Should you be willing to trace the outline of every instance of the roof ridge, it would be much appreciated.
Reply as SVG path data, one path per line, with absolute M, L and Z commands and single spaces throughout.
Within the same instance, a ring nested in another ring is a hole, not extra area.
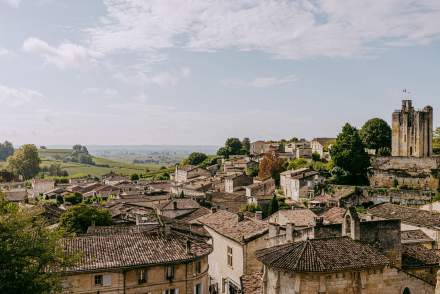
M 297 268 L 299 262 L 303 257 L 305 250 L 307 246 L 310 242 L 308 238 L 306 241 L 303 241 L 304 245 L 300 254 L 299 253 L 299 257 L 294 265 L 294 268 Z
M 323 262 L 319 255 L 317 250 L 315 248 L 313 244 L 313 242 L 309 242 L 311 247 L 312 247 L 315 253 L 315 255 L 317 259 L 317 260 L 321 266 L 323 270 L 324 269 L 326 268 L 326 267 Z M 306 240 L 309 241 L 309 240 L 310 239 Z

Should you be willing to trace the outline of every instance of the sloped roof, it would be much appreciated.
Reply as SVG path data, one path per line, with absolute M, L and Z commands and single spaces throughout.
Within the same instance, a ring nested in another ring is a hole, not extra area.
M 408 268 L 412 267 L 435 266 L 439 266 L 440 261 L 440 257 L 438 251 L 433 249 L 429 249 L 424 246 L 420 244 L 402 244 L 402 263 L 403 267 L 407 267 Z
M 131 267 L 182 262 L 194 259 L 194 258 L 208 255 L 212 250 L 212 246 L 197 238 L 173 231 L 167 232 L 157 230 L 155 231 L 136 233 L 131 232 L 127 234 L 120 233 L 116 234 L 95 236 L 82 236 L 69 239 L 63 239 L 62 242 L 66 255 L 79 254 L 80 256 L 75 265 L 64 269 L 65 272 L 79 272 Z M 188 252 L 187 248 L 187 242 L 191 243 Z
M 344 219 L 344 215 L 346 211 L 346 209 L 345 208 L 337 207 L 333 207 L 328 210 L 324 212 L 321 216 L 324 220 L 325 221 L 331 224 L 340 224 L 342 223 Z
M 401 239 L 402 243 L 414 243 L 429 242 L 433 242 L 434 240 L 427 235 L 421 230 L 409 230 L 407 231 L 402 231 L 401 234 Z
M 205 225 L 220 234 L 238 242 L 242 243 L 262 235 L 268 231 L 268 223 L 263 221 L 246 217 L 240 222 L 237 214 L 222 210 L 220 210 L 215 213 L 199 218 L 199 222 Z
M 374 206 L 367 211 L 374 216 L 386 219 L 401 219 L 402 222 L 427 227 L 440 228 L 440 213 L 436 212 L 432 212 L 404 206 L 397 205 L 389 203 L 385 203 Z
M 313 239 L 273 247 L 260 250 L 256 252 L 257 259 L 270 268 L 294 272 L 334 272 L 352 270 L 358 270 L 372 268 L 383 267 L 389 264 L 388 258 L 366 244 L 351 239 L 347 237 L 339 237 L 335 238 Z
M 263 292 L 263 286 L 262 273 L 260 272 L 255 272 L 250 274 L 241 276 L 240 281 L 241 279 L 242 289 L 242 293 L 245 294 L 262 294 Z
M 280 210 L 273 214 L 269 217 L 269 221 L 276 217 L 282 216 L 287 219 L 287 223 L 292 223 L 296 225 L 294 226 L 314 226 L 315 224 L 315 219 L 317 216 L 314 212 L 309 209 L 305 208 L 301 208 L 297 209 L 284 209 Z

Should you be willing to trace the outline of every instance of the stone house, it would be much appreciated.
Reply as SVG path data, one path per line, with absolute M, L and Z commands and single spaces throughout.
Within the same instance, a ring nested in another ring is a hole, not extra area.
M 310 148 L 311 146 L 310 142 L 303 140 L 296 142 L 291 142 L 285 145 L 284 148 L 284 152 L 291 153 L 296 153 L 296 150 L 299 149 Z
M 315 218 L 318 216 L 309 209 L 297 208 L 299 209 L 283 209 L 276 212 L 268 217 L 269 223 L 275 223 L 279 225 L 284 226 L 289 223 L 298 226 L 302 226 L 313 227 L 315 224 Z
M 189 165 L 183 167 L 179 167 L 177 164 L 174 175 L 174 181 L 178 183 L 181 183 L 186 182 L 191 179 L 201 176 L 205 176 L 210 177 L 211 173 L 207 170 L 201 167 L 197 166 Z
M 135 232 L 131 230 L 100 230 L 99 234 L 80 236 L 63 240 L 63 244 L 66 254 L 80 254 L 79 260 L 73 265 L 63 270 L 62 275 L 62 293 L 122 293 L 181 294 L 185 293 L 196 294 L 209 294 L 208 257 L 213 247 L 194 235 L 186 234 L 162 227 L 157 229 Z
M 235 213 L 240 211 L 240 209 L 246 206 L 248 198 L 245 195 L 245 191 L 236 191 L 238 192 L 231 193 L 219 192 L 215 192 L 207 193 L 207 198 L 206 200 L 210 203 L 212 207 L 220 210 L 224 210 Z
M 368 218 L 373 220 L 380 219 L 394 219 L 399 218 L 401 221 L 401 231 L 420 230 L 434 241 L 434 248 L 438 249 L 440 240 L 440 213 L 432 211 L 420 210 L 420 209 L 396 205 L 389 203 L 383 203 L 370 208 L 367 212 Z
M 400 220 L 361 221 L 354 209 L 349 209 L 344 216 L 342 227 L 341 236 L 303 240 L 298 242 L 293 242 L 258 250 L 255 256 L 265 265 L 261 278 L 256 277 L 254 282 L 260 284 L 264 293 L 270 294 L 299 293 L 399 293 L 434 293 L 436 283 L 435 278 L 438 267 L 439 258 L 436 252 L 427 248 L 413 248 L 414 245 L 402 245 L 400 237 Z
M 32 185 L 32 197 L 34 197 L 34 198 L 45 193 L 46 192 L 51 190 L 55 188 L 55 180 L 51 179 L 32 179 L 31 183 Z
M 225 211 L 218 211 L 208 216 L 199 218 L 199 222 L 204 224 L 205 228 L 212 237 L 213 250 L 209 257 L 209 274 L 211 278 L 211 284 L 216 293 L 240 293 L 241 289 L 240 277 L 260 270 L 263 265 L 255 259 L 255 251 L 265 247 L 265 238 L 268 232 L 268 223 L 254 218 L 247 217 L 242 214 L 236 214 Z
M 311 144 L 312 153 L 316 153 L 320 155 L 321 158 L 328 158 L 329 156 L 329 151 L 336 140 L 336 138 L 315 138 L 311 141 L 310 145 Z
M 237 174 L 239 175 L 234 175 L 230 176 L 225 179 L 225 192 L 228 193 L 232 193 L 240 189 L 244 189 L 244 187 L 253 183 L 253 178 L 244 174 Z
M 246 195 L 246 197 L 250 197 L 263 196 L 272 195 L 275 191 L 275 183 L 274 179 L 270 178 L 265 180 L 260 180 L 256 178 L 254 178 L 254 183 L 250 185 L 245 187 Z
M 319 173 L 308 168 L 300 168 L 302 169 L 284 171 L 280 175 L 280 186 L 283 192 L 285 197 L 298 202 L 302 198 L 313 198 L 315 195 L 315 188 L 318 184 L 322 182 L 322 177 L 319 176 Z

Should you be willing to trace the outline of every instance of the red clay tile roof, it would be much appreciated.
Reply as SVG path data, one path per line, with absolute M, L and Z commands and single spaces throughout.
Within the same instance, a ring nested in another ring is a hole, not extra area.
M 119 268 L 125 268 L 150 265 L 155 264 L 163 264 L 181 262 L 192 260 L 196 257 L 207 256 L 212 250 L 212 246 L 197 238 L 173 231 L 167 232 L 157 230 L 155 231 L 125 234 L 121 233 L 109 235 L 95 236 L 82 236 L 71 239 L 63 239 L 62 241 L 66 255 L 79 254 L 80 258 L 74 266 L 64 269 L 64 272 L 75 272 L 92 271 Z M 187 240 L 190 240 L 190 252 L 187 251 Z
M 268 223 L 266 222 L 251 218 L 246 217 L 241 221 L 238 220 L 238 216 L 237 214 L 222 210 L 220 210 L 215 213 L 199 218 L 199 222 L 210 228 L 220 234 L 241 243 L 251 240 L 268 232 Z
M 269 219 L 271 222 L 273 218 L 278 218 L 277 224 L 281 220 L 280 216 L 282 216 L 286 219 L 288 223 L 292 223 L 296 226 L 314 226 L 315 224 L 315 219 L 317 215 L 309 209 L 303 209 L 299 208 L 301 209 L 283 209 L 278 211 L 270 216 Z M 283 226 L 284 224 L 279 223 Z
M 402 231 L 401 234 L 401 239 L 402 243 L 416 243 L 429 242 L 433 242 L 434 240 L 427 235 L 421 230 L 409 230 L 407 231 Z
M 424 246 L 420 244 L 402 244 L 402 263 L 403 267 L 409 268 L 414 267 L 435 266 L 439 266 L 440 261 L 440 257 L 438 251 L 439 250 L 429 249 Z
M 346 211 L 346 209 L 344 208 L 336 207 L 332 207 L 321 215 L 321 218 L 322 216 L 325 222 L 332 224 L 340 224 L 342 223 L 344 219 L 344 215 Z
M 347 237 L 339 237 L 335 238 L 313 239 L 273 247 L 260 250 L 256 252 L 257 259 L 267 266 L 275 269 L 294 272 L 333 272 L 383 267 L 389 264 L 388 258 L 366 244 L 353 240 Z
M 262 274 L 261 272 L 256 272 L 246 275 L 244 275 L 240 278 L 242 287 L 242 293 L 245 294 L 262 294 L 263 285 Z
M 384 203 L 373 207 L 368 210 L 368 213 L 374 216 L 386 219 L 401 219 L 402 223 L 413 224 L 428 227 L 440 228 L 440 213 L 436 212 L 432 212 L 404 206 L 397 205 L 389 203 Z

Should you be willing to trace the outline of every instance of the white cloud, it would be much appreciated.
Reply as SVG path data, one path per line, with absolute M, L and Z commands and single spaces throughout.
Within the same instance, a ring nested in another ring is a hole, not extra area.
M 192 71 L 187 67 L 183 67 L 179 69 L 175 70 L 160 71 L 156 72 L 147 71 L 143 71 L 141 67 L 135 67 L 133 68 L 125 69 L 126 73 L 118 72 L 115 76 L 116 78 L 124 82 L 131 84 L 143 85 L 152 84 L 156 85 L 160 87 L 172 87 L 176 86 L 179 82 L 190 77 Z
M 8 87 L 0 84 L 0 103 L 5 106 L 15 107 L 19 107 L 28 104 L 34 104 L 35 102 L 39 102 L 44 99 L 44 95 L 36 91 L 27 89 L 20 89 Z
M 105 54 L 119 50 L 137 50 L 153 53 L 165 48 L 184 48 L 188 50 L 211 51 L 228 49 L 264 51 L 278 57 L 290 59 L 298 59 L 320 57 L 353 57 L 374 53 L 376 49 L 381 49 L 396 46 L 423 45 L 440 36 L 440 1 L 436 0 L 361 0 L 319 0 L 302 0 L 298 1 L 284 0 L 226 0 L 222 1 L 210 0 L 103 0 L 108 12 L 97 27 L 87 30 L 90 37 L 92 47 Z
M 51 46 L 46 42 L 37 38 L 28 38 L 22 45 L 23 50 L 43 57 L 47 62 L 55 65 L 60 69 L 68 69 L 72 68 L 77 69 L 85 69 L 94 65 L 99 54 L 79 45 L 70 43 L 64 43 L 56 47 Z
M 222 80 L 222 84 L 229 87 L 246 87 L 265 88 L 269 87 L 282 85 L 290 83 L 297 81 L 296 76 L 292 75 L 281 77 L 258 77 L 252 80 L 232 79 Z
M 0 2 L 6 3 L 8 5 L 14 8 L 18 8 L 18 7 L 22 1 L 23 0 L 0 0 Z
M 112 98 L 116 97 L 119 93 L 119 91 L 115 89 L 111 88 L 87 88 L 82 91 L 82 93 L 83 95 L 88 96 L 99 98 Z

